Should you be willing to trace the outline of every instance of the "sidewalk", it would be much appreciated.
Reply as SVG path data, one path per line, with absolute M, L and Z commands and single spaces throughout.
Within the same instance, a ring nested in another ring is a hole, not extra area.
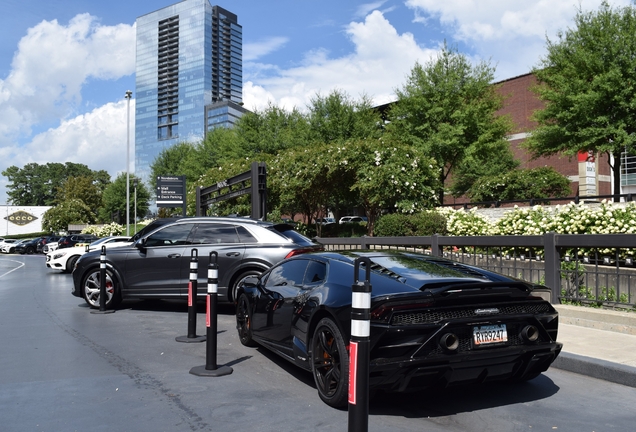
M 559 331 L 557 340 L 564 344 L 563 350 L 552 366 L 561 369 L 629 386 L 636 387 L 636 313 L 629 313 L 575 306 L 561 305 L 556 305 L 559 315 Z

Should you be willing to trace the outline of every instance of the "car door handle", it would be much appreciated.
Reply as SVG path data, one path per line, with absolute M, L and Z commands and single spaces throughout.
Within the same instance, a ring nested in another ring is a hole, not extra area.
M 171 258 L 177 258 L 181 257 L 181 254 L 180 254 L 174 253 L 176 254 L 170 254 L 166 257 Z
M 238 252 L 229 252 L 225 254 L 227 255 L 225 256 L 233 257 L 240 256 L 240 253 Z

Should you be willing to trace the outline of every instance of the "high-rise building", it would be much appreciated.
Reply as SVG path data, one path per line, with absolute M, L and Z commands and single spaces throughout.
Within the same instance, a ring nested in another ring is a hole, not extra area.
M 149 180 L 150 166 L 162 150 L 179 142 L 194 142 L 202 139 L 208 129 L 219 126 L 230 126 L 245 111 L 242 107 L 242 30 L 236 15 L 218 6 L 212 6 L 208 0 L 185 0 L 137 18 L 136 35 L 137 39 L 136 52 L 135 173 L 145 181 Z

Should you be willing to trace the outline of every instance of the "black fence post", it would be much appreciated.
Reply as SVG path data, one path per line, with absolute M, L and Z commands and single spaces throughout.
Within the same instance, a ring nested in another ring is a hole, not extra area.
M 106 310 L 106 249 L 103 245 L 101 249 L 100 260 L 100 284 L 99 307 L 98 311 L 93 310 L 91 313 L 96 314 L 104 314 L 113 313 L 114 309 Z M 86 246 L 86 251 L 88 251 L 88 246 Z M 112 295 L 115 295 L 114 290 Z
M 368 432 L 369 402 L 369 368 L 370 346 L 370 312 L 372 287 L 370 281 L 370 273 L 371 263 L 368 257 L 360 257 L 355 260 L 354 282 L 352 286 L 351 333 L 349 348 L 349 355 L 350 359 L 349 366 L 348 419 L 348 432 Z M 365 265 L 366 275 L 364 282 L 359 282 L 359 273 L 360 265 L 363 261 Z
M 191 374 L 199 376 L 208 376 L 217 377 L 231 374 L 234 370 L 228 366 L 217 367 L 217 323 L 218 283 L 218 253 L 212 250 L 209 257 L 208 274 L 206 320 L 207 335 L 206 342 L 206 365 L 194 367 L 190 370 Z M 211 259 L 214 254 L 214 261 Z
M 548 233 L 544 234 L 544 246 L 545 268 L 545 285 L 550 288 L 552 292 L 550 300 L 552 304 L 558 304 L 561 289 L 560 270 L 561 261 L 560 258 L 560 253 L 556 245 L 556 235 L 553 231 Z
M 186 336 L 180 336 L 175 338 L 177 342 L 184 342 L 188 343 L 199 342 L 203 342 L 206 340 L 206 336 L 196 336 L 197 314 L 196 307 L 197 307 L 198 273 L 198 249 L 194 248 L 191 250 L 190 271 L 190 278 L 188 286 L 188 331 Z

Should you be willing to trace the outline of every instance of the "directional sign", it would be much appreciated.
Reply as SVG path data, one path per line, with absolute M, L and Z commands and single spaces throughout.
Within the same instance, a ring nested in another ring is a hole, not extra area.
M 186 187 L 185 180 L 185 176 L 157 176 L 156 197 L 156 204 L 160 207 L 182 207 L 185 203 Z

